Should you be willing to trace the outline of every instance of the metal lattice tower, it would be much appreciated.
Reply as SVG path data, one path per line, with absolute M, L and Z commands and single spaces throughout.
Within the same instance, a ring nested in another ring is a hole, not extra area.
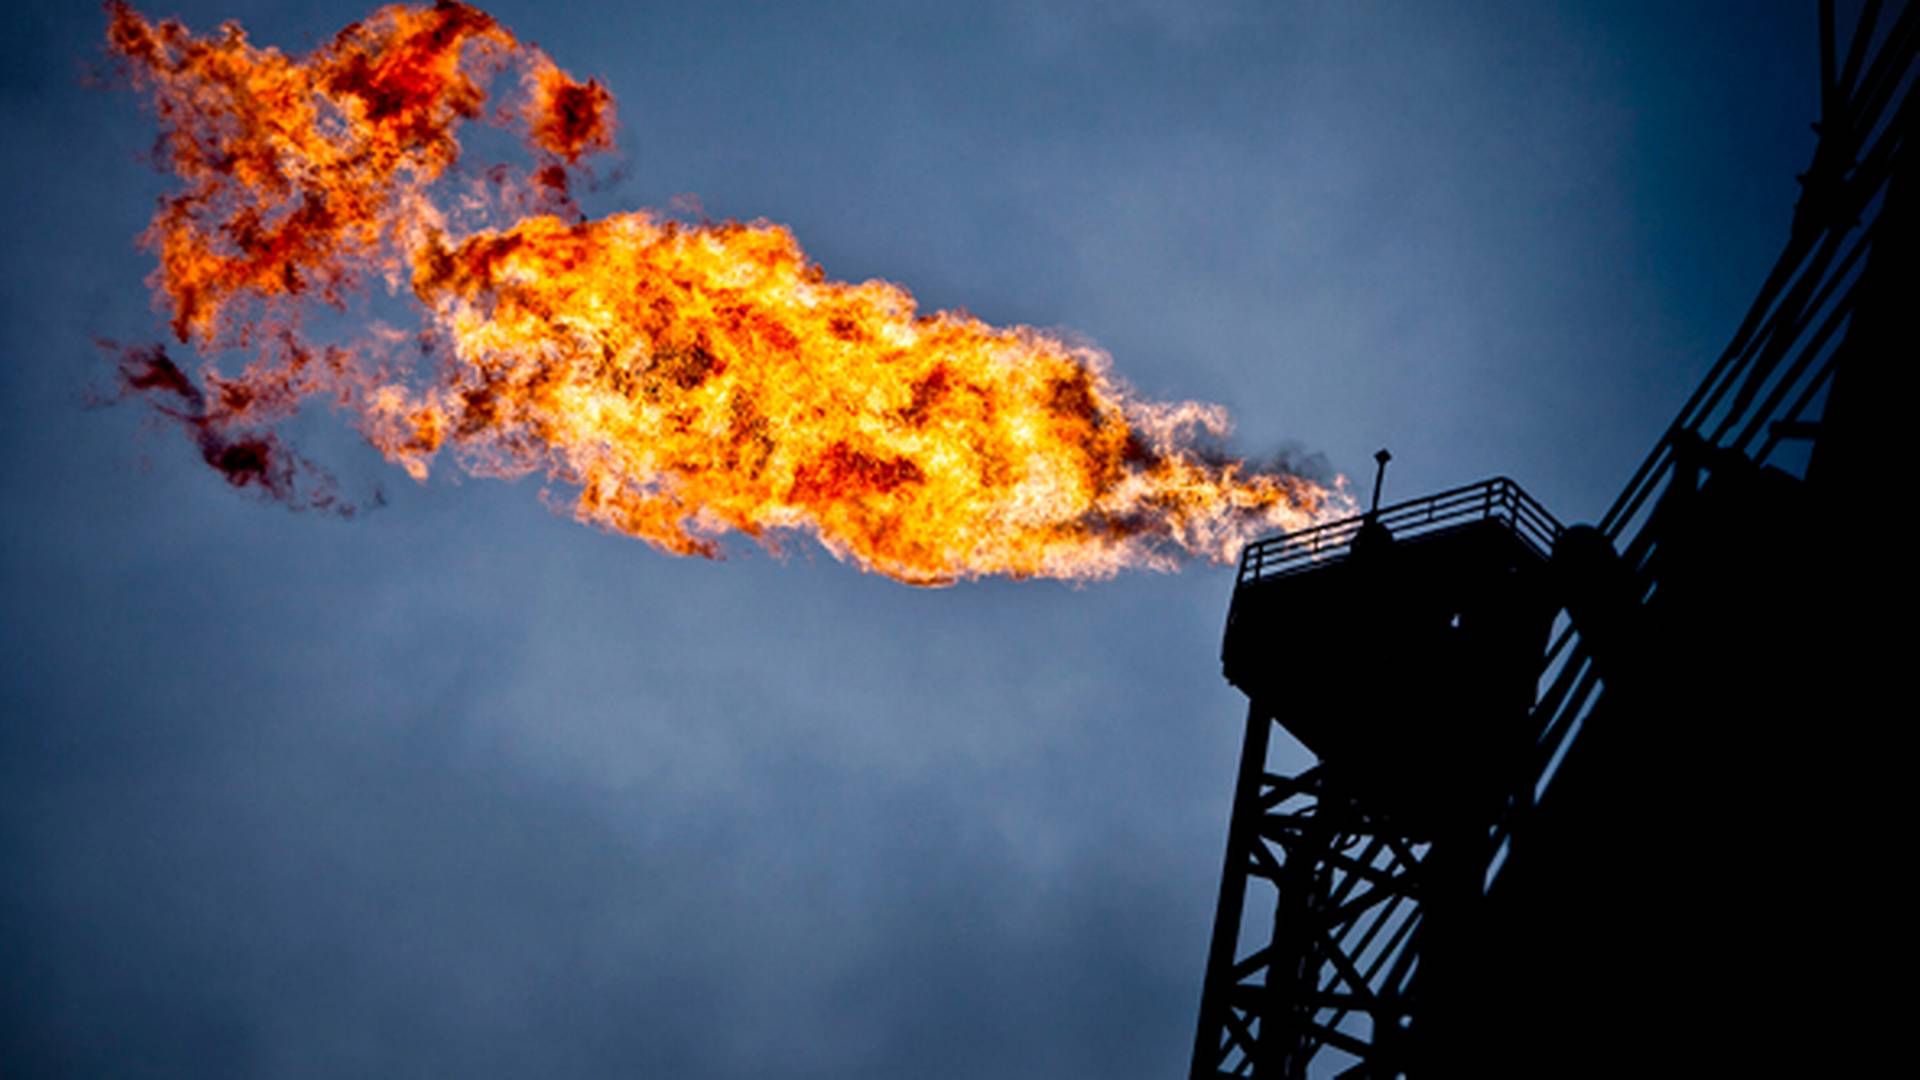
M 1919 274 L 1914 136 L 1920 4 L 1866 1 L 1844 27 L 1829 0 L 1819 3 L 1820 135 L 1783 250 L 1725 351 L 1599 524 L 1565 529 L 1508 480 L 1493 480 L 1246 548 L 1222 652 L 1228 677 L 1251 699 L 1191 1070 L 1192 1077 L 1844 1072 L 1903 1042 L 1893 998 L 1856 994 L 1839 1007 L 1829 997 L 1871 966 L 1903 968 L 1903 954 L 1835 938 L 1892 882 L 1883 851 L 1899 767 L 1829 726 L 1880 714 L 1903 697 L 1894 641 L 1853 614 L 1861 598 L 1906 599 L 1893 540 L 1859 513 L 1885 498 L 1899 460 L 1904 364 L 1920 355 L 1907 324 Z M 1288 776 L 1268 764 L 1275 723 L 1315 752 L 1318 764 Z M 1341 693 L 1316 689 L 1298 671 L 1343 684 Z

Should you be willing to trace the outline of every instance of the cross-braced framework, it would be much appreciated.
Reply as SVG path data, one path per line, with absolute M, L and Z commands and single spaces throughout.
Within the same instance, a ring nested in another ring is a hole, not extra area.
M 1217 1022 L 1201 1030 L 1218 1035 L 1196 1050 L 1216 1074 L 1234 1076 L 1292 1074 L 1324 1052 L 1390 1076 L 1399 1056 L 1393 1040 L 1376 1033 L 1403 1030 L 1411 1015 L 1409 982 L 1413 972 L 1423 865 L 1432 843 L 1403 835 L 1340 792 L 1320 766 L 1290 777 L 1267 772 L 1264 759 L 1271 718 L 1256 707 L 1250 711 L 1248 740 L 1263 767 L 1244 772 L 1235 799 L 1235 841 L 1227 872 L 1238 884 L 1222 891 L 1222 927 L 1272 911 L 1270 932 L 1215 937 L 1218 960 L 1231 974 L 1207 1004 Z M 1248 896 L 1270 897 L 1270 904 L 1245 905 Z M 1240 941 L 1262 942 L 1243 955 L 1238 952 Z
M 1435 897 L 1465 885 L 1472 896 L 1491 894 L 1514 859 L 1525 863 L 1539 809 L 1562 763 L 1607 694 L 1593 639 L 1562 609 L 1540 665 L 1526 752 L 1518 757 L 1489 818 L 1475 826 L 1470 843 L 1443 842 L 1449 865 L 1464 869 L 1436 887 L 1433 843 L 1419 843 L 1387 826 L 1322 765 L 1288 777 L 1269 770 L 1269 742 L 1276 719 L 1256 698 L 1250 712 L 1229 827 L 1226 863 L 1205 976 L 1191 1076 L 1392 1076 L 1423 1071 L 1424 1053 L 1414 1042 L 1435 1011 L 1419 1007 L 1417 973 L 1444 933 L 1429 916 Z M 1827 497 L 1851 497 L 1894 440 L 1895 361 L 1911 357 L 1910 320 L 1919 179 L 1912 164 L 1920 46 L 1920 4 L 1865 0 L 1844 34 L 1830 0 L 1817 4 L 1820 71 L 1819 137 L 1783 251 L 1726 349 L 1596 530 L 1619 555 L 1627 605 L 1644 609 L 1662 586 L 1663 547 L 1691 498 L 1713 474 L 1770 467 L 1797 481 L 1825 474 Z M 1270 560 L 1289 537 L 1255 546 L 1243 562 L 1239 590 L 1259 583 L 1263 573 L 1247 559 Z M 1317 545 L 1300 559 L 1325 558 Z

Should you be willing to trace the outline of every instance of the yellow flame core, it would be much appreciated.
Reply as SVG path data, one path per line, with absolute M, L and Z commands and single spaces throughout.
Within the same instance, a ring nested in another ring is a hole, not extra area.
M 385 8 L 301 62 L 250 46 L 234 25 L 206 40 L 115 6 L 109 42 L 153 97 L 184 192 L 164 202 L 144 239 L 161 255 L 154 282 L 179 337 L 206 352 L 251 347 L 258 357 L 234 378 L 207 367 L 208 395 L 148 371 L 129 385 L 192 396 L 202 448 L 323 394 L 353 411 L 373 444 L 419 479 L 445 447 L 470 471 L 490 475 L 544 474 L 578 491 L 575 515 L 675 553 L 713 556 L 730 530 L 772 546 L 783 531 L 809 532 L 837 556 L 912 584 L 937 584 L 986 575 L 1101 578 L 1128 567 L 1169 568 L 1190 555 L 1225 561 L 1251 536 L 1347 510 L 1345 495 L 1288 472 L 1259 472 L 1199 449 L 1228 428 L 1218 407 L 1137 401 L 1111 375 L 1105 354 L 1026 327 L 997 328 L 961 313 L 924 314 L 897 284 L 831 282 L 784 228 L 767 223 L 686 225 L 640 212 L 581 219 L 567 189 L 579 158 L 611 145 L 613 98 L 595 82 L 578 82 L 474 8 L 444 3 L 431 9 Z M 486 79 L 507 66 L 520 65 L 525 103 L 490 118 L 520 131 L 539 162 L 523 179 L 441 205 L 433 187 L 459 159 L 458 125 L 486 117 Z M 419 336 L 375 332 L 351 348 L 316 350 L 301 338 L 301 302 L 310 296 L 337 306 L 368 274 L 410 286 L 424 313 Z M 391 356 L 406 339 L 442 345 L 437 371 L 417 378 Z M 461 233 L 450 223 L 479 212 L 495 220 Z

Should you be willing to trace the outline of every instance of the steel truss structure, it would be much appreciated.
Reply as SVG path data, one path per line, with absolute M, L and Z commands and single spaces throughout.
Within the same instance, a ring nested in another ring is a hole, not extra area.
M 1405 836 L 1339 792 L 1318 767 L 1290 777 L 1259 771 L 1243 776 L 1233 821 L 1247 835 L 1235 835 L 1229 846 L 1242 857 L 1229 866 L 1214 946 L 1227 978 L 1207 988 L 1223 1034 L 1213 1067 L 1226 1075 L 1251 1075 L 1258 1061 L 1283 1074 L 1302 1071 L 1324 1047 L 1377 1063 L 1393 1060 L 1392 1047 L 1374 1033 L 1400 1031 L 1412 1018 L 1409 982 L 1416 952 L 1408 943 L 1418 925 L 1423 861 L 1432 844 Z M 1268 941 L 1243 957 L 1232 956 L 1247 898 L 1258 882 L 1273 891 L 1273 900 L 1251 910 L 1273 912 Z M 1247 760 L 1264 761 L 1272 719 L 1257 712 L 1248 719 Z M 1348 1017 L 1365 1017 L 1371 1024 L 1365 1035 L 1346 1030 Z
M 1899 439 L 1904 368 L 1917 354 L 1910 336 L 1920 179 L 1912 162 L 1920 3 L 1860 3 L 1845 28 L 1829 0 L 1817 4 L 1821 87 L 1818 141 L 1783 250 L 1730 343 L 1599 524 L 1574 538 L 1537 507 L 1495 512 L 1519 501 L 1498 480 L 1247 548 L 1233 603 L 1277 574 L 1309 574 L 1340 559 L 1369 520 L 1397 534 L 1489 517 L 1567 565 L 1552 635 L 1538 663 L 1524 752 L 1505 767 L 1497 797 L 1463 829 L 1370 810 L 1372 794 L 1323 762 L 1290 777 L 1271 767 L 1272 728 L 1293 722 L 1252 693 L 1190 1075 L 1199 1078 L 1451 1075 L 1510 1033 L 1498 1016 L 1521 1015 L 1571 1041 L 1509 1066 L 1514 1071 L 1643 1038 L 1650 1005 L 1599 1007 L 1589 1022 L 1516 991 L 1487 991 L 1499 977 L 1533 986 L 1537 998 L 1566 990 L 1605 966 L 1602 946 L 1561 948 L 1569 968 L 1529 967 L 1527 933 L 1552 943 L 1578 935 L 1538 913 L 1543 904 L 1573 906 L 1597 877 L 1578 863 L 1616 855 L 1662 869 L 1660 887 L 1704 897 L 1717 885 L 1698 852 L 1717 843 L 1715 812 L 1672 800 L 1600 825 L 1596 805 L 1619 794 L 1637 752 L 1609 748 L 1607 731 L 1630 729 L 1635 714 L 1738 708 L 1758 718 L 1828 707 L 1821 679 L 1877 661 L 1870 644 L 1787 639 L 1835 611 L 1820 593 L 1862 584 L 1862 567 L 1820 567 L 1786 583 L 1795 624 L 1745 595 L 1756 574 L 1739 534 L 1757 505 L 1810 515 L 1865 505 L 1889 475 Z M 1666 925 L 1679 917 L 1622 886 L 1605 894 L 1618 907 L 1625 953 L 1666 963 L 1711 932 Z M 1780 694 L 1724 690 L 1758 656 L 1805 668 Z M 1692 734 L 1667 756 L 1676 772 L 1711 764 L 1728 744 Z M 1632 997 L 1644 987 L 1620 973 L 1592 977 L 1597 993 Z M 1816 797 L 1838 805 L 1854 776 L 1812 781 Z M 1467 979 L 1468 953 L 1484 948 L 1490 971 Z M 1819 828 L 1851 828 L 1846 814 L 1818 809 Z M 1780 960 L 1779 986 L 1797 986 L 1794 960 Z M 1741 1022 L 1702 1012 L 1701 1027 Z M 1712 609 L 1732 604 L 1738 611 L 1716 623 Z M 1608 848 L 1608 830 L 1635 834 Z M 1745 637 L 1727 618 L 1757 624 Z M 1886 550 L 1861 549 L 1862 563 Z

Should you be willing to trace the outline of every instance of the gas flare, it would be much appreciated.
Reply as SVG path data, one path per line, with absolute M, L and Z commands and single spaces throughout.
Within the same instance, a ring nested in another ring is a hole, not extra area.
M 1170 568 L 1189 556 L 1226 560 L 1254 533 L 1302 526 L 1349 508 L 1345 492 L 1284 469 L 1256 469 L 1207 449 L 1229 426 L 1218 406 L 1141 401 L 1116 379 L 1103 352 L 1027 327 L 996 327 L 960 312 L 921 313 L 907 290 L 886 282 L 837 283 L 808 259 L 788 229 L 767 222 L 690 224 L 640 211 L 587 220 L 571 196 L 592 156 L 613 147 L 615 101 L 597 80 L 579 81 L 475 7 L 385 7 L 302 59 L 252 44 L 233 22 L 207 37 L 111 3 L 108 43 L 132 84 L 152 97 L 163 160 L 179 181 L 141 238 L 159 261 L 150 281 L 178 339 L 203 357 L 198 384 L 156 346 L 123 357 L 122 383 L 186 427 L 210 464 L 233 481 L 297 505 L 337 507 L 330 484 L 273 437 L 274 427 L 312 399 L 338 406 L 384 456 L 422 480 L 443 450 L 471 473 L 508 477 L 540 473 L 572 492 L 575 516 L 675 553 L 714 556 L 728 531 L 776 548 L 783 534 L 811 534 L 835 556 L 912 584 L 940 584 L 987 575 L 1103 578 L 1128 567 Z M 414 330 L 356 318 L 363 331 L 324 345 L 318 328 L 365 298 L 376 281 L 407 302 Z M 475 170 L 462 161 L 459 132 L 474 123 L 517 134 L 532 163 Z M 237 353 L 247 358 L 236 374 L 216 362 Z

